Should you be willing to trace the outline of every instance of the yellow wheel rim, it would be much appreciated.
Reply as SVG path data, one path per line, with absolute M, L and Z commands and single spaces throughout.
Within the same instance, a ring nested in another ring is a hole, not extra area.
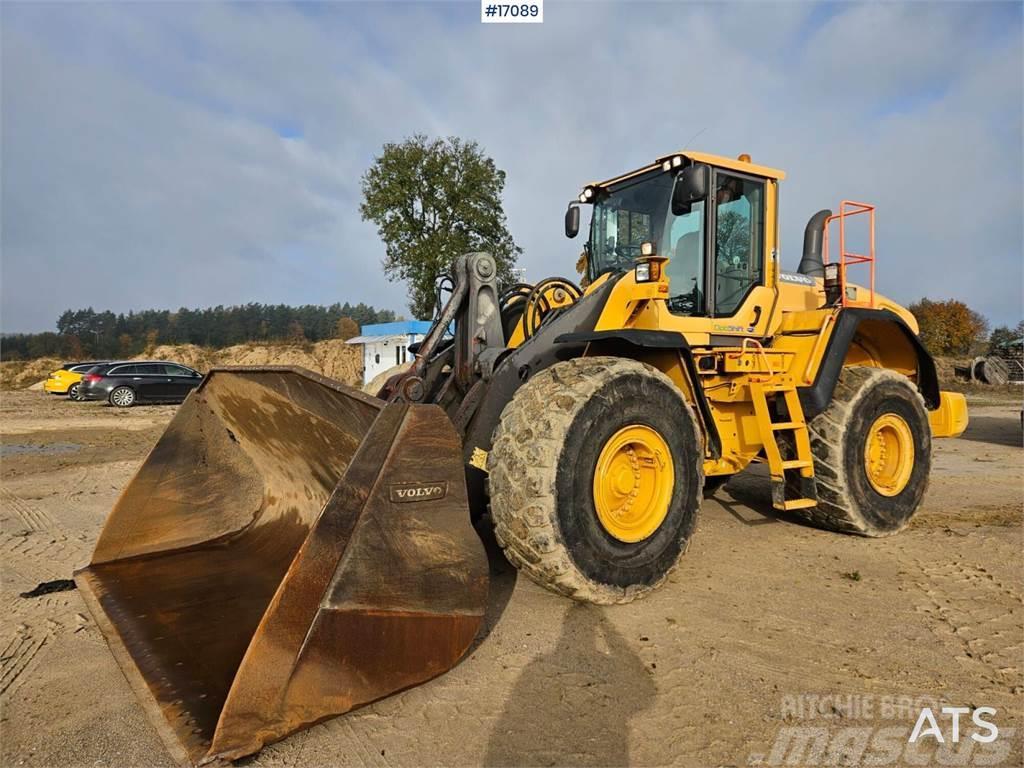
M 910 427 L 902 417 L 892 413 L 887 413 L 878 417 L 869 430 L 864 454 L 866 476 L 874 490 L 881 495 L 890 497 L 900 494 L 905 488 L 911 476 L 915 458 L 913 437 Z
M 603 446 L 596 465 L 593 482 L 593 496 L 599 522 L 608 534 L 620 541 L 630 543 L 642 541 L 652 535 L 659 527 L 667 515 L 674 486 L 674 470 L 671 453 L 667 443 L 655 429 L 642 425 L 631 425 L 618 430 Z

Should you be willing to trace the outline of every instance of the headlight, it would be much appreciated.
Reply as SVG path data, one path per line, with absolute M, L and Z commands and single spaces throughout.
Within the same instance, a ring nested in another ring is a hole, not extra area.
M 656 260 L 654 261 L 644 261 L 637 264 L 635 268 L 635 278 L 637 282 L 655 282 L 661 279 L 661 263 Z

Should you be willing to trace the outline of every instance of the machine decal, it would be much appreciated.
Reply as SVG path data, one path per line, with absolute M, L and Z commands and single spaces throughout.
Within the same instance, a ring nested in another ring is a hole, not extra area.
M 780 272 L 779 277 L 780 281 L 810 286 L 815 285 L 815 280 L 809 276 L 801 274 L 784 272 Z
M 468 463 L 479 470 L 486 471 L 488 452 L 479 447 L 475 447 Z
M 727 325 L 725 324 L 715 324 L 713 327 L 715 331 L 738 333 L 745 333 L 749 334 L 754 332 L 755 327 L 753 326 Z
M 443 499 L 447 494 L 449 484 L 445 481 L 432 483 L 413 483 L 393 484 L 390 488 L 390 501 L 401 503 Z

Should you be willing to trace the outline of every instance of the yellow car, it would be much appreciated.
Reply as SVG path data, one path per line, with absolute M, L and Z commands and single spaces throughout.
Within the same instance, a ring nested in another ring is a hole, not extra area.
M 108 361 L 87 361 L 83 362 L 65 362 L 60 369 L 51 373 L 44 383 L 44 391 L 50 394 L 61 395 L 66 395 L 73 400 L 78 400 L 79 383 L 83 375 L 93 367 L 102 364 Z

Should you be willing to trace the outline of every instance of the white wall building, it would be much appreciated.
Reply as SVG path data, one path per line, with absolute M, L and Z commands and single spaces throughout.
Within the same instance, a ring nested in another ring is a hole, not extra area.
M 422 340 L 431 327 L 431 321 L 412 320 L 364 325 L 361 330 L 361 335 L 347 340 L 347 344 L 358 344 L 363 346 L 363 385 L 381 373 L 395 366 L 413 360 L 413 354 L 407 350 L 409 345 Z

